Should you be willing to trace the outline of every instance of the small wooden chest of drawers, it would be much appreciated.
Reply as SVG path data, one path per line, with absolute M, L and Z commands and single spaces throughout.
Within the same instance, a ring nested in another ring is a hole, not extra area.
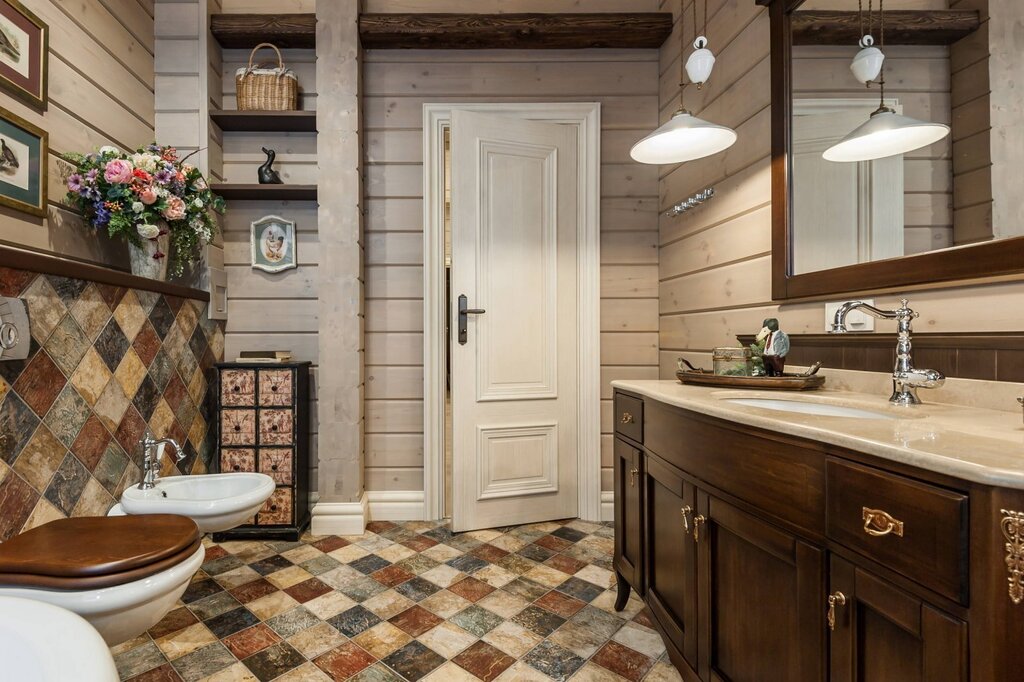
M 277 488 L 251 522 L 232 530 L 214 534 L 214 540 L 253 538 L 297 540 L 309 521 L 309 452 L 310 448 L 309 373 L 311 362 L 299 363 L 220 363 L 216 365 L 218 374 L 218 460 L 221 473 L 258 472 L 267 474 L 275 480 Z

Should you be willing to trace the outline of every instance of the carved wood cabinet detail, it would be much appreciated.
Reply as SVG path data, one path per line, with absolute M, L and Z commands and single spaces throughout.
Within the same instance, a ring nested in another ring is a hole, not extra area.
M 219 380 L 219 463 L 221 472 L 256 471 L 272 476 L 278 486 L 250 524 L 214 535 L 214 540 L 253 538 L 297 540 L 309 522 L 309 450 L 310 446 L 309 383 L 310 363 L 268 364 L 221 363 L 217 365 Z
M 824 444 L 720 420 L 619 390 L 614 395 L 615 568 L 619 591 L 616 607 L 624 607 L 632 588 L 644 601 L 676 667 L 687 682 L 730 680 L 984 682 L 1019 679 L 1024 662 L 1024 582 L 1024 514 L 1008 510 L 1023 508 L 1024 492 L 981 485 Z

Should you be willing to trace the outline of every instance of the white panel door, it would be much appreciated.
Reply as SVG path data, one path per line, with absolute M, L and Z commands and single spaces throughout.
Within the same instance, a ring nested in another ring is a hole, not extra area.
M 453 474 L 452 479 L 452 529 L 462 531 L 577 516 L 577 231 L 578 227 L 577 136 L 574 127 L 456 110 L 451 117 L 452 189 L 451 353 Z M 460 339 L 459 296 L 465 296 L 466 307 L 486 312 L 465 315 L 464 338 Z

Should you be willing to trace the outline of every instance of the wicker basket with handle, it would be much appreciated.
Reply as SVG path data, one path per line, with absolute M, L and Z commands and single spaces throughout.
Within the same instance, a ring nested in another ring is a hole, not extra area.
M 237 107 L 240 111 L 248 110 L 285 111 L 298 109 L 298 85 L 295 73 L 285 67 L 282 56 L 277 47 L 269 43 L 261 43 L 254 48 L 250 54 L 248 66 L 238 69 L 235 76 L 236 85 Z M 273 49 L 277 56 L 278 64 L 277 68 L 268 68 L 262 64 L 254 64 L 254 59 L 257 51 L 265 47 Z

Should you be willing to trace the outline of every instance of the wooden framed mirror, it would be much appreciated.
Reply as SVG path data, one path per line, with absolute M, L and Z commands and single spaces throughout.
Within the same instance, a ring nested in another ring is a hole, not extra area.
M 1019 66 L 1008 30 L 998 25 L 997 11 L 1020 19 L 1021 9 L 1014 0 L 887 0 L 885 4 L 885 103 L 908 116 L 951 125 L 951 135 L 938 143 L 902 156 L 846 165 L 823 160 L 823 147 L 842 138 L 880 105 L 878 85 L 868 88 L 854 78 L 849 67 L 862 29 L 857 0 L 756 0 L 769 8 L 771 19 L 772 123 L 772 291 L 775 301 L 934 286 L 951 282 L 1020 278 L 1024 273 L 1024 199 L 1017 166 L 1024 158 L 1024 93 L 1011 85 Z M 878 40 L 878 0 L 874 0 L 874 32 Z

